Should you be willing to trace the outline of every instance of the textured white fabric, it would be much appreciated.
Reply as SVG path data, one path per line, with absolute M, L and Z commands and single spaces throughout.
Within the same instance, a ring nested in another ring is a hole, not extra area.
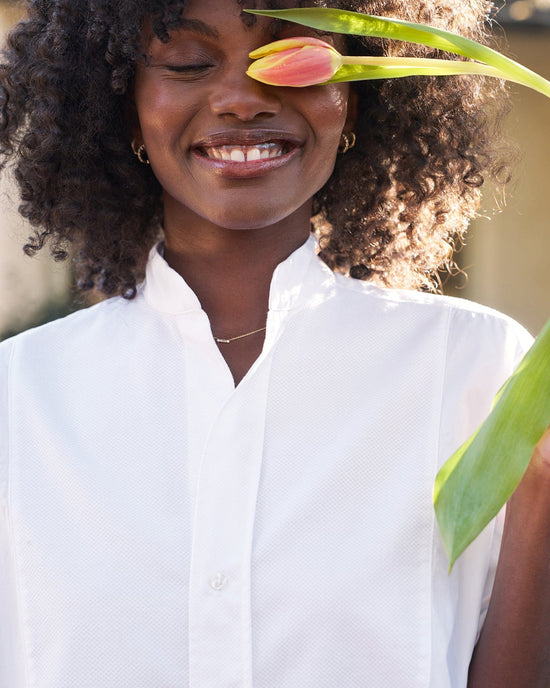
M 499 541 L 499 527 L 492 523 L 459 560 L 450 576 L 434 520 L 430 494 L 437 468 L 487 414 L 493 396 L 531 341 L 515 322 L 493 311 L 461 301 L 411 292 L 388 291 L 332 274 L 316 257 L 312 238 L 274 271 L 264 351 L 236 390 L 196 296 L 154 249 L 145 284 L 134 301 L 115 298 L 1 344 L 0 350 L 0 687 L 9 688 L 464 688 L 468 663 L 490 591 Z

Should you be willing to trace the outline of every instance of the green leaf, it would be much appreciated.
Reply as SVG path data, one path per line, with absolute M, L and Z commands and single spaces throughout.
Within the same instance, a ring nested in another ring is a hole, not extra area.
M 456 54 L 487 64 L 502 73 L 502 77 L 531 88 L 550 98 L 550 82 L 534 72 L 494 50 L 472 40 L 438 28 L 396 19 L 375 16 L 343 10 L 316 7 L 318 8 L 297 8 L 285 10 L 245 10 L 253 14 L 281 19 L 316 29 L 344 34 L 385 38 L 415 43 Z
M 434 488 L 434 505 L 441 536 L 452 567 L 458 557 L 499 511 L 515 490 L 528 465 L 534 448 L 550 421 L 550 322 L 549 320 L 514 373 L 496 396 L 492 411 L 480 428 L 459 448 L 443 466 L 437 475 Z

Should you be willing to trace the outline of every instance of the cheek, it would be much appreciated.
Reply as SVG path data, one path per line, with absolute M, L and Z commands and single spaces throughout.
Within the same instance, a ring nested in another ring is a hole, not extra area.
M 315 91 L 322 91 L 309 99 L 309 112 L 307 117 L 312 133 L 311 140 L 311 166 L 316 172 L 316 176 L 323 186 L 332 173 L 341 140 L 341 136 L 346 120 L 347 114 L 348 92 L 347 84 L 335 84 L 316 88 Z
M 335 84 L 318 88 L 325 90 L 322 97 L 312 98 L 310 104 L 310 124 L 317 140 L 322 141 L 327 145 L 337 148 L 343 128 L 346 122 L 349 89 L 347 84 Z
M 165 140 L 170 137 L 175 128 L 177 123 L 181 122 L 182 116 L 180 108 L 176 108 L 172 102 L 162 98 L 162 93 L 157 97 L 149 97 L 145 103 L 138 107 L 140 127 L 146 143 L 151 147 L 156 147 L 163 139 Z
M 301 179 L 301 186 L 312 196 L 320 190 L 328 180 L 333 172 L 343 129 L 346 122 L 348 97 L 348 91 L 347 84 L 336 84 L 308 89 L 309 93 L 304 93 L 307 98 L 307 107 L 302 113 L 307 122 L 311 132 L 304 161 L 308 161 Z
M 152 78 L 152 74 L 146 71 L 145 73 L 138 73 L 134 89 L 134 98 L 139 124 L 139 128 L 147 150 L 154 154 L 154 150 L 160 150 L 167 146 L 173 145 L 174 141 L 181 133 L 181 128 L 191 118 L 184 105 L 186 99 L 182 98 L 175 83 L 164 83 Z

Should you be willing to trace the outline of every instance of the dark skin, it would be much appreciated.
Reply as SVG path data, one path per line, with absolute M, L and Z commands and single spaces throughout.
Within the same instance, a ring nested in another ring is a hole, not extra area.
M 330 177 L 342 131 L 352 131 L 354 107 L 347 84 L 297 89 L 268 87 L 247 78 L 248 52 L 277 38 L 305 34 L 304 28 L 290 27 L 284 35 L 273 36 L 272 25 L 262 19 L 251 29 L 244 26 L 236 3 L 219 0 L 191 0 L 184 15 L 189 22 L 164 45 L 146 33 L 143 46 L 151 61 L 138 65 L 134 93 L 137 120 L 132 132 L 138 144 L 144 143 L 152 168 L 164 190 L 165 259 L 182 276 L 197 295 L 210 320 L 212 333 L 226 339 L 266 326 L 269 290 L 274 268 L 306 240 L 310 231 L 311 199 Z M 488 615 L 470 667 L 468 688 L 538 688 L 550 684 L 550 435 L 548 431 L 538 445 L 524 479 L 509 502 L 501 554 Z M 264 332 L 227 344 L 218 345 L 237 386 L 262 351 Z M 274 155 L 268 162 L 258 162 L 260 149 Z M 247 161 L 221 159 L 222 150 L 227 155 L 234 153 Z M 253 148 L 255 160 L 247 160 Z
M 274 226 L 253 232 L 216 231 L 208 235 L 204 232 L 199 232 L 190 244 L 188 234 L 184 246 L 179 244 L 177 234 L 166 247 L 165 253 L 168 263 L 181 274 L 185 274 L 185 279 L 198 296 L 204 310 L 208 313 L 213 334 L 223 338 L 229 338 L 264 327 L 266 323 L 270 283 L 275 267 L 304 242 L 309 234 L 310 206 L 306 205 L 293 215 L 294 225 L 289 232 L 289 223 L 278 223 Z M 227 344 L 218 344 L 220 351 L 231 371 L 236 385 L 241 380 L 261 352 L 265 334 L 263 331 Z

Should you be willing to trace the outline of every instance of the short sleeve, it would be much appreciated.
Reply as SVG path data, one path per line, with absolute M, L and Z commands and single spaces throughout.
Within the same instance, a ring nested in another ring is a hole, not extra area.
M 440 439 L 441 457 L 443 462 L 476 430 L 490 412 L 495 395 L 517 366 L 533 342 L 532 336 L 519 324 L 506 316 L 488 309 L 472 310 L 460 309 L 453 312 L 450 322 L 445 377 L 445 389 L 442 407 L 441 435 Z

